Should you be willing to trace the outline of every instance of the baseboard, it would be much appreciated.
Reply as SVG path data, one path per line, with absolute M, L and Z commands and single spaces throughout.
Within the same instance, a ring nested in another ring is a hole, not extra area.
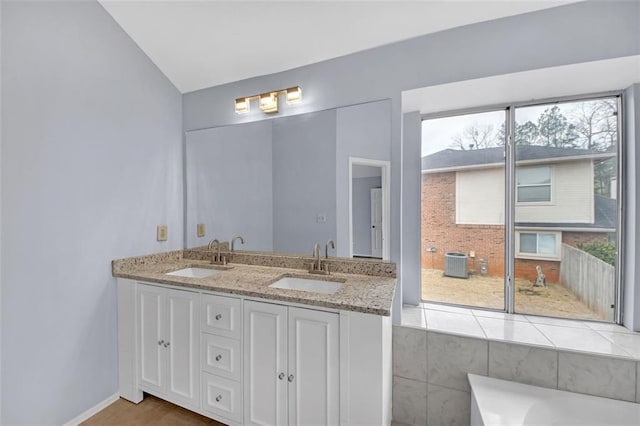
M 100 411 L 119 399 L 119 394 L 115 393 L 104 400 L 95 405 L 76 417 L 64 424 L 63 426 L 76 426 L 88 419 Z

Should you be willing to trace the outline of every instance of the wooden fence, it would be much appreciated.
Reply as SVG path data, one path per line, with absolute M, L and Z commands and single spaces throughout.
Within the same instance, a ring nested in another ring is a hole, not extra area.
M 560 281 L 575 294 L 591 309 L 595 312 L 605 321 L 613 321 L 614 310 L 610 307 L 615 304 L 615 267 L 581 250 L 563 243 L 562 250 L 560 274 Z

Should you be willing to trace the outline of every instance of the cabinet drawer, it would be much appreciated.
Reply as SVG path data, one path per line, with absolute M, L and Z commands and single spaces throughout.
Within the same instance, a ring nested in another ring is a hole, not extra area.
M 220 336 L 202 333 L 202 359 L 201 363 L 203 371 L 218 375 L 238 381 L 240 380 L 241 363 L 240 342 L 241 341 Z
M 242 393 L 240 383 L 224 378 L 206 373 L 202 373 L 202 409 L 213 414 L 216 414 L 238 422 L 242 424 Z
M 202 331 L 233 338 L 239 339 L 241 331 L 241 303 L 240 299 L 212 295 L 202 294 Z

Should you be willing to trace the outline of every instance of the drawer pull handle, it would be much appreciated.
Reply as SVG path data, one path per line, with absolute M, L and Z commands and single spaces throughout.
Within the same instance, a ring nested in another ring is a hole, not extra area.
M 218 354 L 215 358 L 216 361 L 220 361 L 222 359 L 222 355 Z
M 217 314 L 215 317 L 216 320 L 221 320 L 222 318 L 222 314 Z
M 164 340 L 160 340 L 159 342 L 158 340 L 158 344 L 159 346 L 163 344 L 164 342 Z
M 285 375 L 282 371 L 278 376 L 279 380 L 283 380 L 285 377 Z
M 215 398 L 216 402 L 220 402 L 222 398 L 222 397 L 223 396 L 219 395 Z
M 294 378 L 294 375 L 292 374 L 288 376 L 288 382 L 293 382 Z
M 170 342 L 165 342 L 163 346 L 166 348 L 169 346 L 170 346 Z

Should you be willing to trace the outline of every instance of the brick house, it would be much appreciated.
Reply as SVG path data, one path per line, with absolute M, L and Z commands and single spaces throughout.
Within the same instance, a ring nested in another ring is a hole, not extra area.
M 574 246 L 580 243 L 607 241 L 616 234 L 616 200 L 594 193 L 594 164 L 612 159 L 614 154 L 578 149 L 532 146 L 518 147 L 516 163 L 515 222 L 516 277 L 536 280 L 536 265 L 540 265 L 549 282 L 559 282 L 562 243 Z M 481 264 L 486 265 L 486 274 L 499 276 L 504 274 L 504 218 L 505 206 L 504 147 L 469 150 L 446 149 L 422 158 L 422 233 L 421 237 L 422 247 L 421 263 L 423 268 L 444 269 L 445 254 L 449 252 L 465 253 L 468 257 L 467 267 L 470 272 L 480 273 Z

